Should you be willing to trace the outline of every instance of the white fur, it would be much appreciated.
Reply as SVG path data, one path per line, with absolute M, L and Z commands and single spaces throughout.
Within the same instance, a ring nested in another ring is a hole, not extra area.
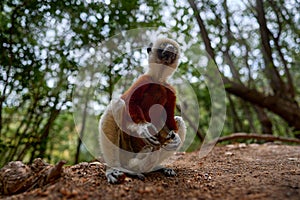
M 159 47 L 161 44 L 166 42 L 171 44 L 175 47 L 176 47 L 178 52 L 177 53 L 176 61 L 168 67 L 175 69 L 176 69 L 178 65 L 178 61 L 180 56 L 180 51 L 179 44 L 175 41 L 168 38 L 160 38 L 156 40 L 152 47 L 154 49 L 159 49 Z M 151 51 L 149 55 L 149 56 L 148 60 L 150 65 L 153 63 L 160 63 L 160 60 L 158 59 L 157 52 L 155 51 Z
M 172 76 L 175 71 L 175 69 L 162 64 L 152 63 L 149 64 L 148 72 L 147 70 L 146 74 L 152 77 L 155 81 L 160 82 L 167 82 L 168 79 Z
M 178 65 L 178 61 L 180 56 L 180 49 L 178 43 L 173 40 L 166 38 L 160 38 L 153 44 L 152 48 L 155 49 L 159 49 L 159 45 L 165 42 L 167 42 L 171 44 L 176 48 L 177 48 L 177 54 L 175 62 L 173 63 L 169 66 L 162 64 L 160 60 L 158 59 L 157 52 L 156 50 L 150 52 L 149 55 L 148 61 L 149 61 L 148 71 L 145 73 L 151 76 L 155 80 L 159 82 L 165 82 L 169 79 L 168 78 L 172 76 L 176 69 Z

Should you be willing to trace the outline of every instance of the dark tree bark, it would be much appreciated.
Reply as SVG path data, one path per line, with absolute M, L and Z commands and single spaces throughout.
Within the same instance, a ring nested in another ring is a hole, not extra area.
M 84 133 L 86 125 L 87 115 L 88 104 L 90 96 L 91 89 L 89 87 L 88 90 L 86 92 L 84 102 L 84 106 L 82 115 L 82 119 L 81 123 L 82 123 L 79 133 L 79 136 L 77 140 L 77 145 L 76 149 L 75 158 L 74 162 L 77 163 L 79 162 L 80 153 L 80 149 L 82 144 L 82 138 L 84 137 Z
M 260 32 L 261 40 L 262 47 L 263 57 L 265 64 L 265 71 L 266 75 L 270 81 L 270 86 L 272 87 L 274 94 L 278 94 L 281 95 L 285 93 L 285 87 L 284 83 L 280 77 L 278 70 L 275 67 L 272 56 L 272 49 L 270 45 L 270 37 L 269 32 L 270 32 L 267 26 L 267 22 L 266 21 L 264 8 L 262 0 L 256 0 L 256 4 L 257 20 L 259 24 L 259 28 Z
M 232 125 L 233 123 L 233 128 L 234 132 L 237 132 L 243 130 L 243 125 L 241 121 L 235 108 L 234 101 L 233 101 L 231 96 L 230 95 L 226 96 L 228 97 L 230 109 L 232 116 L 233 120 Z
M 205 27 L 204 23 L 202 19 L 195 3 L 193 0 L 188 0 L 188 1 L 192 8 L 194 12 L 194 14 L 200 29 L 200 33 L 203 40 L 204 40 L 205 48 L 209 56 L 213 59 L 215 59 L 215 54 L 213 48 L 212 48 L 210 40 L 208 36 L 208 33 Z
M 261 124 L 261 132 L 265 134 L 273 134 L 273 130 L 272 127 L 273 127 L 272 123 L 269 118 L 267 114 L 264 110 L 264 109 L 258 106 L 256 106 L 254 107 L 257 113 L 258 118 Z
M 225 88 L 227 92 L 228 92 L 237 96 L 243 99 L 244 100 L 256 105 L 267 109 L 272 112 L 278 115 L 287 122 L 290 126 L 294 127 L 295 130 L 300 130 L 300 110 L 298 106 L 283 98 L 278 96 L 271 96 L 265 95 L 258 91 L 254 89 L 251 89 L 239 84 L 229 80 L 228 78 L 224 77 L 223 76 L 223 81 L 228 87 Z

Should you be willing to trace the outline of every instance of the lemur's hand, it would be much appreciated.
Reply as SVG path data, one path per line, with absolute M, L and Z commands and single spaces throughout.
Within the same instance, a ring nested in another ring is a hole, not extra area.
M 146 143 L 151 145 L 158 146 L 160 145 L 160 142 L 159 142 L 157 137 L 156 136 L 158 132 L 158 131 L 155 126 L 151 123 L 145 123 L 141 124 L 131 124 L 128 128 L 133 134 L 133 136 L 142 138 Z
M 162 146 L 162 148 L 168 151 L 172 151 L 177 150 L 181 143 L 181 139 L 180 139 L 179 135 L 172 130 L 173 131 L 170 131 L 167 137 L 168 141 L 170 138 L 170 142 L 167 143 Z
M 141 132 L 141 137 L 143 137 L 145 142 L 155 146 L 159 146 L 160 144 L 160 142 L 159 142 L 157 137 L 156 136 L 158 132 L 158 131 L 155 126 L 151 123 L 146 123 L 142 129 L 144 129 Z

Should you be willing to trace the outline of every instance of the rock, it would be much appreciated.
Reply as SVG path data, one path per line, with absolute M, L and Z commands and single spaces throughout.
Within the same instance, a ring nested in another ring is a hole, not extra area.
M 33 173 L 30 167 L 26 165 L 20 161 L 14 161 L 10 162 L 6 165 L 0 170 L 0 181 L 2 185 L 2 191 L 0 191 L 4 194 L 12 194 L 17 192 L 21 192 L 26 189 L 26 185 L 23 184 L 32 174 Z

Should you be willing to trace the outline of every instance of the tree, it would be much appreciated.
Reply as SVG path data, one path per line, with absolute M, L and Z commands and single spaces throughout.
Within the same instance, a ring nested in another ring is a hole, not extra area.
M 270 126 L 270 121 L 266 116 L 265 109 L 279 116 L 284 120 L 296 131 L 300 131 L 300 110 L 296 96 L 297 92 L 291 71 L 295 71 L 297 64 L 297 39 L 300 33 L 296 31 L 297 24 L 295 14 L 299 5 L 294 5 L 288 1 L 267 1 L 257 0 L 254 5 L 249 1 L 245 1 L 237 8 L 241 10 L 241 14 L 235 14 L 236 10 L 229 9 L 228 3 L 226 0 L 221 3 L 202 1 L 197 4 L 192 0 L 188 1 L 193 10 L 196 21 L 199 27 L 201 36 L 208 54 L 211 57 L 219 64 L 219 69 L 223 76 L 223 81 L 226 86 L 226 91 L 254 105 L 263 127 Z M 238 21 L 242 22 L 244 20 L 249 20 L 252 24 L 248 24 L 250 29 L 239 24 Z M 264 76 L 260 80 L 256 78 L 258 67 L 260 67 Z M 212 18 L 205 21 L 201 15 L 208 12 Z M 231 73 L 229 77 L 225 75 L 224 67 L 229 67 Z M 213 41 L 218 38 L 220 42 L 216 45 Z M 257 81 L 263 81 L 263 86 Z M 237 54 L 240 58 L 235 58 Z M 221 60 L 219 63 L 217 59 Z
M 114 1 L 110 3 L 90 1 L 71 1 L 67 0 L 57 1 L 49 1 L 21 0 L 11 1 L 5 0 L 0 2 L 0 39 L 1 43 L 0 56 L 0 141 L 0 165 L 12 160 L 22 160 L 31 161 L 37 157 L 53 159 L 53 150 L 49 147 L 57 147 L 52 143 L 64 133 L 64 127 L 56 126 L 58 121 L 62 123 L 59 119 L 61 115 L 72 115 L 72 92 L 76 75 L 79 69 L 84 67 L 86 56 L 98 43 L 123 29 L 130 29 L 140 26 L 151 26 L 155 20 L 159 19 L 159 15 L 151 15 L 138 8 L 142 5 L 154 14 L 159 5 L 153 1 Z M 143 16 L 143 20 L 138 19 Z

